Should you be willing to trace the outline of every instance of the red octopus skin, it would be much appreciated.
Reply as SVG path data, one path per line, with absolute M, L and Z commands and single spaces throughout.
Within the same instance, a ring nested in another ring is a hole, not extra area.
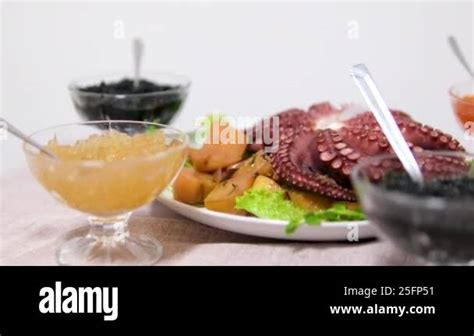
M 289 128 L 290 129 L 295 130 L 296 133 L 313 130 L 319 121 L 325 118 L 341 113 L 341 111 L 327 102 L 311 105 L 308 111 L 295 108 L 283 111 L 276 115 L 279 119 L 279 134 L 285 134 Z M 265 142 L 262 136 L 262 131 L 265 126 L 265 132 L 269 133 L 269 138 L 273 140 L 273 118 L 269 118 L 268 120 L 257 123 L 252 129 L 248 131 L 249 141 L 248 150 L 252 152 L 257 152 L 257 151 L 273 145 L 273 141 Z M 277 141 L 280 139 L 274 139 Z
M 294 130 L 289 129 L 285 135 L 281 137 L 278 151 L 270 156 L 270 160 L 275 174 L 285 183 L 305 190 L 312 191 L 331 198 L 349 201 L 355 200 L 355 196 L 352 190 L 338 184 L 334 179 L 318 170 L 312 164 L 311 153 L 308 149 L 315 138 L 308 132 L 293 137 Z M 296 142 L 298 148 L 304 148 L 304 150 L 298 151 L 293 151 Z
M 249 131 L 249 141 L 248 150 L 252 152 L 256 152 L 268 146 L 269 147 L 273 145 L 273 141 L 265 142 L 263 137 L 262 130 L 269 133 L 269 139 L 273 139 L 273 119 L 271 118 L 265 121 L 262 120 Z M 287 129 L 297 127 L 297 125 L 303 125 L 309 128 L 313 127 L 313 121 L 306 111 L 299 109 L 289 109 L 278 114 L 279 128 L 280 132 Z
M 362 158 L 385 153 L 392 153 L 392 149 L 371 112 L 367 112 L 348 122 L 348 126 L 343 127 L 335 131 L 326 129 L 322 130 L 317 130 L 314 134 L 317 144 L 311 148 L 313 154 L 313 163 L 341 184 L 346 186 L 350 185 L 349 177 L 353 167 Z M 414 121 L 406 115 L 395 111 L 393 112 L 395 119 L 410 147 L 415 152 L 420 152 L 424 150 L 463 150 L 458 141 L 440 131 Z
M 275 173 L 280 181 L 293 186 L 320 194 L 337 200 L 352 201 L 356 200 L 350 181 L 350 174 L 355 164 L 361 159 L 375 155 L 393 152 L 372 113 L 365 112 L 343 122 L 343 126 L 338 129 L 313 129 L 321 119 L 341 114 L 341 110 L 337 109 L 326 103 L 312 105 L 308 112 L 296 109 L 286 111 L 280 114 L 281 118 L 278 148 L 275 153 L 270 154 L 270 160 Z M 423 125 L 415 121 L 406 113 L 399 111 L 392 111 L 396 121 L 409 145 L 415 153 L 425 150 L 463 150 L 459 143 L 450 136 L 429 126 Z M 422 167 L 425 172 L 435 169 L 448 172 L 463 168 L 456 162 L 435 158 L 423 158 Z
M 415 154 L 419 165 L 425 179 L 428 180 L 431 178 L 437 178 L 441 176 L 448 177 L 465 176 L 469 169 L 469 164 L 461 157 L 437 155 L 430 155 L 425 152 L 422 156 Z M 402 165 L 398 160 L 392 159 L 386 159 L 374 164 L 368 166 L 365 172 L 372 182 L 379 182 L 388 171 L 403 171 Z

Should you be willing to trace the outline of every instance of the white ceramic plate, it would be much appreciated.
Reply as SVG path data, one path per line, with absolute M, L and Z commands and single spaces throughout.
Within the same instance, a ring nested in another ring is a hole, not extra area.
M 158 197 L 158 201 L 170 209 L 189 219 L 220 229 L 253 236 L 289 240 L 318 241 L 341 241 L 356 238 L 361 239 L 375 237 L 375 231 L 368 221 L 336 222 L 329 222 L 323 223 L 319 226 L 302 225 L 294 234 L 288 236 L 285 232 L 286 221 L 271 220 L 227 214 L 213 211 L 200 207 L 191 206 L 174 200 L 170 190 L 167 190 Z

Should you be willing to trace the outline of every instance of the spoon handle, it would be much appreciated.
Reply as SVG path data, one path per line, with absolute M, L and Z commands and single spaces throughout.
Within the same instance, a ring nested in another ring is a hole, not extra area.
M 3 118 L 0 117 L 0 121 L 5 124 L 8 132 L 22 140 L 32 146 L 36 148 L 45 154 L 51 157 L 51 158 L 58 159 L 58 157 L 50 151 L 45 148 L 35 141 L 26 135 Z
M 448 42 L 453 52 L 458 59 L 459 61 L 470 75 L 473 79 L 474 77 L 474 73 L 462 52 L 458 43 L 455 37 L 453 36 L 449 36 L 448 38 Z
M 140 75 L 141 63 L 143 55 L 143 51 L 144 47 L 142 40 L 138 38 L 134 38 L 133 43 L 133 51 L 134 73 L 134 87 L 137 88 L 139 87 L 140 79 Z
M 367 68 L 364 64 L 353 65 L 351 70 L 351 74 L 354 80 L 375 117 L 390 144 L 407 172 L 413 180 L 419 183 L 423 183 L 423 177 L 421 171 L 415 158 L 404 138 L 393 116 L 375 84 Z

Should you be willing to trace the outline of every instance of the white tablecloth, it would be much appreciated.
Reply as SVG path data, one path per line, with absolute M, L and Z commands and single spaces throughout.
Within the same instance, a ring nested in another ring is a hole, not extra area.
M 137 211 L 130 220 L 131 231 L 147 232 L 164 244 L 164 256 L 156 265 L 397 265 L 414 262 L 386 241 L 375 240 L 353 243 L 287 242 L 246 236 L 219 230 L 185 219 L 155 202 Z M 0 265 L 55 265 L 55 251 L 68 231 L 78 229 L 87 223 L 85 217 L 79 213 L 65 207 L 48 195 L 29 173 L 26 168 L 1 177 L 0 201 L 1 205 L 0 230 Z

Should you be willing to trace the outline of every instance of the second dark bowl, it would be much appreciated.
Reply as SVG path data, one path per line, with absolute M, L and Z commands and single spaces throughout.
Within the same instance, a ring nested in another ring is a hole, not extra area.
M 111 83 L 117 83 L 128 77 L 124 75 L 114 75 L 98 76 L 74 81 L 68 86 L 73 103 L 77 111 L 83 119 L 88 121 L 107 120 L 122 120 L 155 122 L 169 125 L 173 119 L 180 111 L 186 100 L 191 83 L 187 77 L 169 73 L 145 73 L 143 79 L 147 81 L 147 89 L 136 92 L 122 87 L 112 92 L 108 86 Z M 156 90 L 150 83 L 157 84 Z

